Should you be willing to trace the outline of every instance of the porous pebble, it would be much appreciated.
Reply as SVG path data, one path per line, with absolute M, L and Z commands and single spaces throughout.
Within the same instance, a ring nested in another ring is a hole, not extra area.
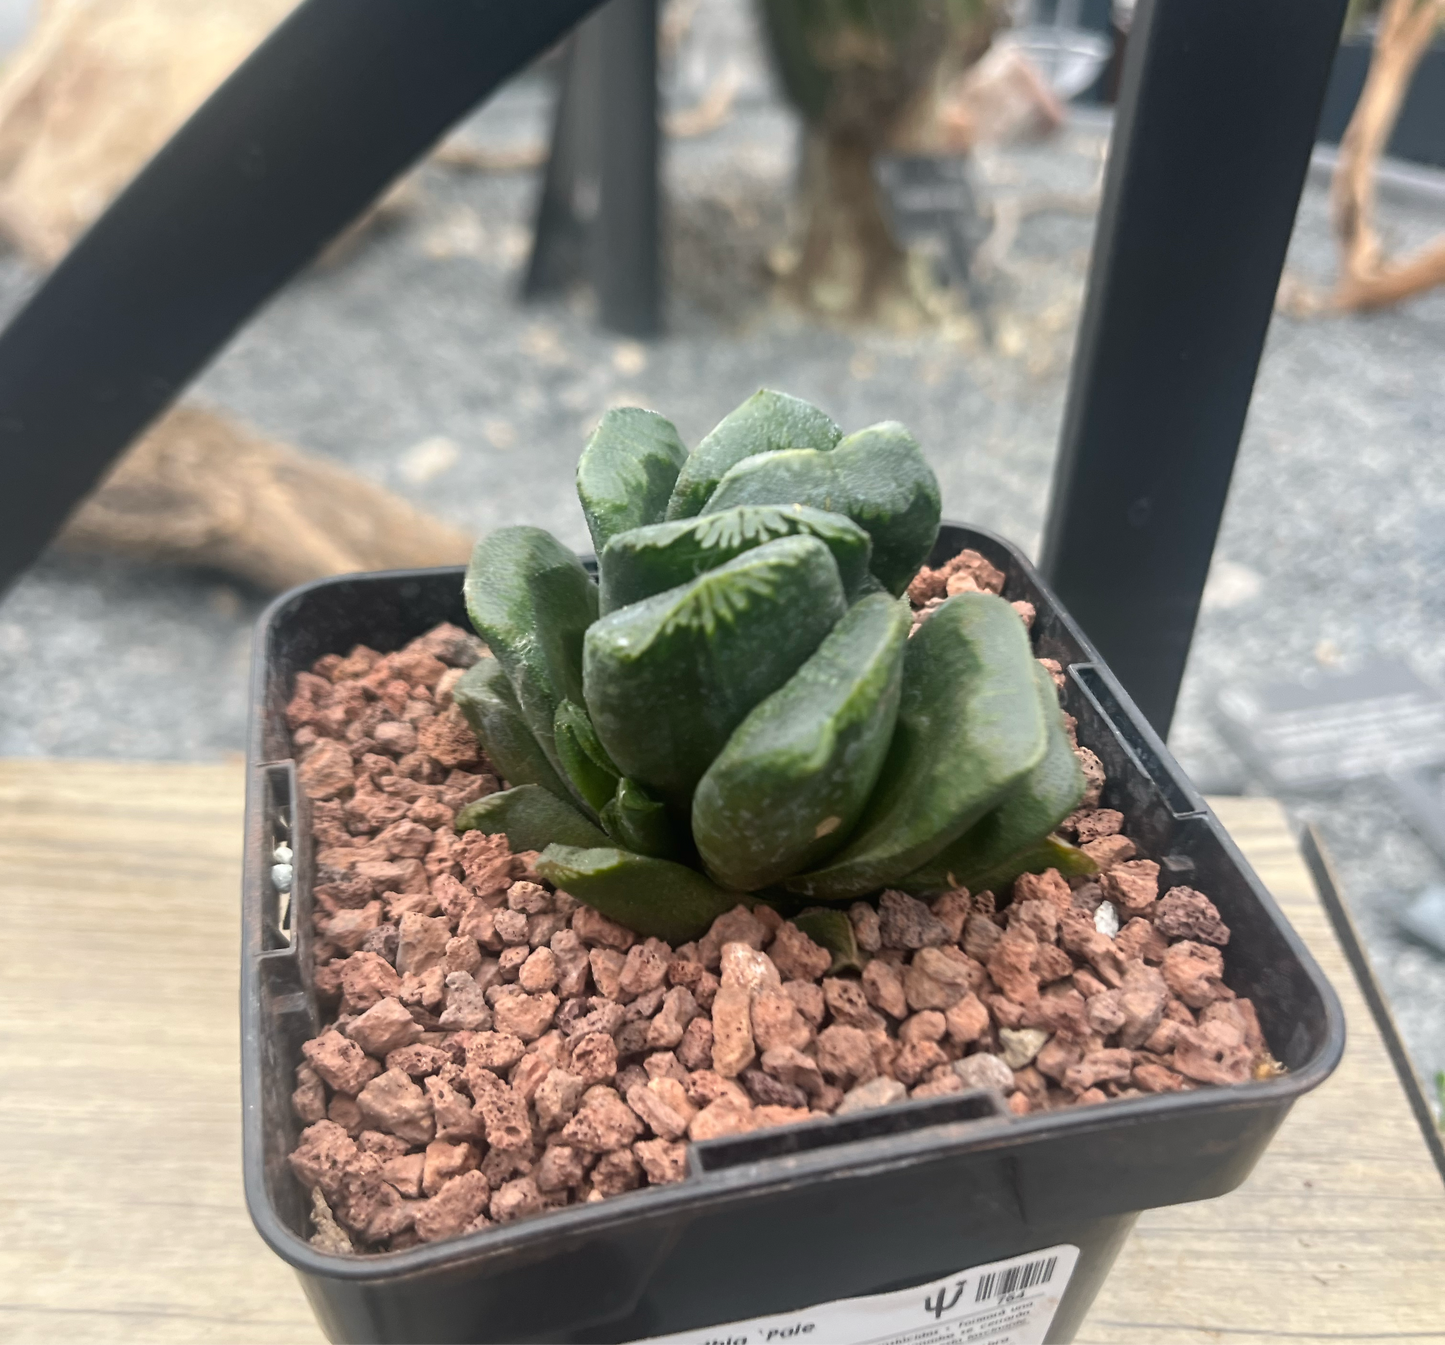
M 1228 929 L 1207 895 L 1179 886 L 1159 894 L 1159 868 L 1123 834 L 1123 816 L 1092 801 L 1061 828 L 1089 848 L 1102 872 L 1092 881 L 1028 874 L 1000 892 L 951 891 L 928 901 L 892 889 L 848 909 L 864 967 L 832 976 L 830 953 L 768 908 L 727 911 L 696 942 L 678 946 L 639 936 L 537 879 L 531 854 L 512 854 L 504 837 L 452 831 L 458 808 L 505 785 L 475 743 L 464 743 L 436 690 L 477 651 L 473 638 L 445 625 L 390 655 L 359 647 L 302 673 L 287 711 L 310 807 L 317 870 L 311 901 L 315 985 L 327 1019 L 297 1068 L 292 1104 L 303 1129 L 290 1166 L 311 1195 L 317 1245 L 338 1254 L 399 1249 L 686 1177 L 688 1143 L 979 1088 L 997 1089 L 1015 1115 L 1244 1080 L 1273 1065 L 1251 1006 L 1225 982 Z M 975 556 L 916 580 L 921 618 L 954 591 L 999 591 L 1003 576 Z

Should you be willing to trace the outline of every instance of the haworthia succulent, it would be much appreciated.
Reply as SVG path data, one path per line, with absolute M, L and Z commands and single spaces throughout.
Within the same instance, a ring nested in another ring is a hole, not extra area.
M 619 773 L 598 740 L 585 710 L 573 701 L 565 700 L 557 709 L 554 724 L 556 750 L 566 776 L 576 794 L 595 814 L 599 813 L 613 797 Z
M 899 886 L 911 891 L 941 891 L 960 886 L 979 891 L 978 885 L 1016 860 L 1023 860 L 1031 849 L 1077 807 L 1085 791 L 1085 779 L 1066 733 L 1053 681 L 1046 669 L 1034 663 L 1034 678 L 1047 729 L 1047 744 L 1043 760 L 1003 802 L 921 868 L 900 881 Z
M 884 593 L 858 601 L 790 680 L 750 712 L 701 779 L 693 796 L 692 834 L 709 872 L 725 886 L 753 891 L 821 863 L 847 841 L 875 785 L 891 740 L 898 709 L 904 653 L 911 620 L 907 605 Z
M 869 532 L 873 542 L 870 570 L 892 594 L 900 594 L 928 555 L 936 539 L 942 506 L 937 481 L 911 434 L 898 422 L 885 422 L 848 436 L 830 451 L 794 449 L 745 459 L 729 470 L 701 511 L 705 516 L 741 505 L 802 504 L 848 516 Z
M 634 781 L 623 776 L 618 778 L 614 795 L 600 812 L 604 827 L 621 847 L 644 855 L 683 861 L 691 851 L 664 805 L 650 795 Z
M 1043 758 L 1047 733 L 1033 673 L 1035 665 L 1025 629 L 1010 605 L 992 594 L 965 593 L 946 600 L 908 642 L 897 726 L 877 786 L 849 844 L 820 869 L 790 878 L 787 889 L 825 900 L 859 896 L 899 880 L 924 864 L 1005 798 Z
M 957 883 L 996 885 L 1050 864 L 1072 875 L 1092 866 L 1087 855 L 1047 832 L 1079 799 L 1080 779 L 1051 686 L 1034 662 L 1020 621 L 1002 600 L 976 592 L 947 600 L 910 642 L 908 608 L 894 599 L 933 549 L 939 517 L 938 484 L 909 433 L 891 421 L 847 437 L 817 408 L 765 389 L 731 414 L 688 456 L 670 423 L 636 407 L 605 415 L 578 462 L 578 490 L 600 560 L 601 594 L 572 554 L 539 529 L 506 528 L 479 545 L 466 581 L 467 608 L 495 654 L 461 679 L 452 693 L 513 788 L 463 809 L 457 825 L 505 832 L 516 849 L 547 849 L 538 872 L 637 931 L 680 941 L 697 935 L 740 898 L 786 912 L 899 884 L 922 892 Z M 813 908 L 796 915 L 799 927 L 832 951 L 835 971 L 861 964 L 850 920 L 840 910 Z
M 555 842 L 585 847 L 609 845 L 609 838 L 574 808 L 538 785 L 522 785 L 509 790 L 485 796 L 464 807 L 456 816 L 456 831 L 479 830 L 488 834 L 506 834 L 512 852 L 538 851 Z
M 687 459 L 687 452 L 671 422 L 651 411 L 630 407 L 607 410 L 585 446 L 577 467 L 577 489 L 596 552 L 600 554 L 612 536 L 630 529 L 662 521 L 680 468 Z
M 693 787 L 749 711 L 788 680 L 843 615 L 847 607 L 836 563 L 827 547 L 813 536 L 798 536 L 766 543 L 685 585 L 611 613 L 597 621 L 586 634 L 584 658 L 585 703 L 602 744 L 623 773 L 655 793 L 681 818 L 687 818 Z
M 512 685 L 501 665 L 494 657 L 483 657 L 458 680 L 452 690 L 452 697 L 486 750 L 487 756 L 509 785 L 539 785 L 560 798 L 568 794 L 567 786 L 538 742 L 521 711 Z
M 721 889 L 693 869 L 680 864 L 611 847 L 579 848 L 555 843 L 547 847 L 535 864 L 536 872 L 560 889 L 642 936 L 660 938 L 676 944 L 692 940 L 704 933 L 716 918 L 745 900 L 740 894 Z
M 855 600 L 862 597 L 874 594 L 888 594 L 889 590 L 870 572 L 862 580 L 853 596 Z
M 840 428 L 819 409 L 802 400 L 770 389 L 762 389 L 725 417 L 701 442 L 683 465 L 667 506 L 666 519 L 673 520 L 697 515 L 728 470 L 747 457 L 778 450 L 799 448 L 825 451 L 834 447 L 842 437 Z
M 801 505 L 742 507 L 702 517 L 638 528 L 612 537 L 600 556 L 600 611 L 603 615 L 685 583 L 759 545 L 789 535 L 815 535 L 828 546 L 837 563 L 845 592 L 851 599 L 868 579 L 872 543 L 868 533 L 848 518 Z
M 510 679 L 522 714 L 547 757 L 561 773 L 554 740 L 554 716 L 563 699 L 582 701 L 582 646 L 585 633 L 597 616 L 597 588 L 575 555 L 542 529 L 519 526 L 500 529 L 477 542 L 465 579 L 464 593 L 470 620 Z

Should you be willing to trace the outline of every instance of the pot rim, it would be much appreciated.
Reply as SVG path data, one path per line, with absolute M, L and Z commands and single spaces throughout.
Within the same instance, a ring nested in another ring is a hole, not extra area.
M 1083 1135 L 1188 1116 L 1246 1111 L 1277 1111 L 1281 1119 L 1293 1102 L 1325 1081 L 1341 1060 L 1347 1035 L 1342 1006 L 1314 958 L 1209 807 L 1182 775 L 1167 748 L 1144 719 L 1090 642 L 1017 546 L 985 528 L 943 521 L 935 556 L 946 547 L 950 528 L 984 539 L 1009 557 L 1051 606 L 1052 613 L 1084 655 L 1071 668 L 1087 664 L 1122 711 L 1142 770 L 1166 789 L 1147 757 L 1183 795 L 1187 808 L 1174 816 L 1204 818 L 1250 887 L 1252 894 L 1302 967 L 1323 1008 L 1325 1023 L 1319 1046 L 1301 1066 L 1272 1079 L 1111 1101 L 1103 1111 L 1096 1107 L 918 1125 L 912 1129 L 703 1172 L 693 1163 L 684 1181 L 615 1195 L 594 1204 L 563 1207 L 535 1217 L 404 1250 L 346 1256 L 320 1252 L 281 1220 L 267 1192 L 259 1071 L 243 1068 L 244 1180 L 247 1203 L 257 1230 L 272 1250 L 301 1273 L 348 1281 L 388 1281 L 444 1269 L 462 1274 L 471 1263 L 504 1259 L 528 1260 L 555 1249 L 558 1242 L 597 1238 L 615 1223 L 660 1222 L 694 1207 L 768 1196 L 836 1169 L 846 1156 L 849 1175 L 886 1171 L 968 1151 L 1012 1147 L 1059 1135 Z M 247 797 L 247 822 L 259 827 L 260 794 L 267 769 L 295 766 L 291 758 L 269 759 L 262 752 L 272 626 L 292 603 L 321 590 L 352 581 L 393 581 L 465 574 L 464 565 L 345 574 L 301 584 L 274 599 L 257 619 L 252 661 Z M 263 953 L 251 894 L 260 890 L 257 850 L 248 839 L 243 898 L 242 1048 L 261 1033 L 259 979 L 264 959 L 297 957 L 298 946 Z M 725 1139 L 690 1144 L 690 1151 L 728 1143 Z M 873 1112 L 903 1115 L 908 1102 Z M 936 1100 L 956 1101 L 987 1089 Z M 1122 739 L 1126 724 L 1113 723 Z

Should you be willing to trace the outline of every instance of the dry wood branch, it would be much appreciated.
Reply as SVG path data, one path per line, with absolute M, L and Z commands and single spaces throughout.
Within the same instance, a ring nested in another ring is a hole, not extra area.
M 665 128 L 668 135 L 675 138 L 693 138 L 710 133 L 725 124 L 731 117 L 734 103 L 742 82 L 742 74 L 736 64 L 730 62 L 713 81 L 701 99 L 691 107 L 674 110 L 666 115 Z
M 1445 238 L 1441 238 L 1405 261 L 1381 268 L 1371 275 L 1343 279 L 1337 292 L 1337 306 L 1343 310 L 1362 310 L 1387 307 L 1413 295 L 1445 283 Z
M 293 6 L 296 0 L 46 0 L 30 36 L 0 75 L 0 231 L 38 267 L 53 266 L 151 156 Z M 100 488 L 75 512 L 60 541 L 68 547 L 121 553 L 154 561 L 221 567 L 270 590 L 345 571 L 464 561 L 469 543 L 463 535 L 339 467 L 259 438 L 206 411 L 183 407 L 167 416 L 123 457 Z M 330 247 L 323 260 L 335 261 L 378 214 L 404 210 L 414 195 L 404 179 Z
M 668 0 L 662 10 L 659 22 L 659 47 L 662 58 L 667 61 L 675 59 L 689 35 L 701 0 Z
M 69 550 L 112 552 L 154 562 L 218 567 L 247 579 L 264 589 L 279 590 L 316 578 L 355 571 L 461 563 L 470 553 L 469 537 L 335 465 L 265 439 L 210 411 L 184 406 L 172 411 L 135 444 L 69 521 L 59 541 Z
M 32 32 L 0 76 L 0 230 L 38 267 L 53 266 L 135 173 L 290 10 L 296 0 L 48 0 Z
M 1445 0 L 1389 0 L 1382 11 L 1369 73 L 1341 145 L 1332 187 L 1333 222 L 1341 252 L 1340 277 L 1333 294 L 1321 301 L 1298 295 L 1293 301 L 1298 309 L 1339 312 L 1384 307 L 1445 281 L 1445 239 L 1438 240 L 1404 262 L 1388 262 L 1374 224 L 1376 173 L 1417 65 L 1445 18 Z

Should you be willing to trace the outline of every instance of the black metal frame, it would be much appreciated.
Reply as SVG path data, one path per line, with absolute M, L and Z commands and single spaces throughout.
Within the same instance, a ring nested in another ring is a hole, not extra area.
M 1345 7 L 1345 0 L 1140 0 L 1130 40 L 1112 155 L 1044 546 L 1044 570 L 1161 733 L 1167 732 Z M 168 143 L 70 253 L 0 337 L 0 592 L 31 562 L 123 448 L 172 401 L 244 321 L 358 215 L 459 117 L 582 20 L 597 0 L 306 0 Z M 605 321 L 619 329 L 649 335 L 657 320 L 655 0 L 615 0 L 593 25 L 595 83 L 607 90 L 575 101 L 597 110 L 595 131 L 552 164 L 554 198 L 587 161 L 598 173 L 597 249 L 618 260 L 595 271 Z M 532 281 L 546 282 L 550 266 L 540 247 Z
M 0 337 L 0 592 L 31 563 L 127 444 L 160 414 L 241 325 L 479 101 L 556 42 L 598 3 L 592 0 L 305 0 L 189 120 L 81 239 Z
M 1131 30 L 1097 235 L 1044 538 L 1041 568 L 1160 735 L 1167 737 L 1344 15 L 1347 0 L 1141 0 Z
M 660 333 L 662 298 L 658 177 L 657 0 L 611 0 L 576 28 L 567 52 L 523 295 L 530 298 L 551 294 L 584 277 L 593 281 L 603 326 L 626 335 L 649 338 Z

